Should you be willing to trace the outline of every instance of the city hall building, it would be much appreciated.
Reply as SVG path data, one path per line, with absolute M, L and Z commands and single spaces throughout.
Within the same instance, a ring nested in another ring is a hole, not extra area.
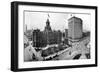
M 48 20 L 47 18 L 45 29 L 44 27 L 44 31 L 40 31 L 39 29 L 33 30 L 32 41 L 33 39 L 33 47 L 46 47 L 47 45 L 56 44 L 60 44 L 62 40 L 62 32 L 60 30 L 54 31 L 52 31 L 50 24 L 49 18 Z

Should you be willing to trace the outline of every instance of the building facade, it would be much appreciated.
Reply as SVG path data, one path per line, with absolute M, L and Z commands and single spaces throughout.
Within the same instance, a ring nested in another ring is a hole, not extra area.
M 65 29 L 64 38 L 64 43 L 67 44 L 68 44 L 68 29 Z
M 44 39 L 45 37 L 43 33 L 38 29 L 37 29 L 33 31 L 33 36 L 32 37 L 33 43 L 33 47 L 42 47 L 46 46 L 46 40 Z
M 47 45 L 56 44 L 60 44 L 62 40 L 61 41 L 62 37 L 62 32 L 60 30 L 56 31 L 52 31 L 50 24 L 49 18 L 48 20 L 47 18 L 45 29 L 44 27 L 44 31 L 40 31 L 39 29 L 33 31 L 33 37 L 32 35 L 33 43 L 33 47 L 46 47 Z
M 82 24 L 82 20 L 80 18 L 73 16 L 75 17 L 70 18 L 68 21 L 68 38 L 71 39 L 75 40 L 78 39 L 82 38 L 83 32 Z

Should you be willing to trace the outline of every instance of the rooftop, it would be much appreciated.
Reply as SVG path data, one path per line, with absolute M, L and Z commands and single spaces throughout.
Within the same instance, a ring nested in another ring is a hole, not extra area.
M 67 20 L 77 19 L 82 21 L 82 19 L 75 16 L 72 17 Z

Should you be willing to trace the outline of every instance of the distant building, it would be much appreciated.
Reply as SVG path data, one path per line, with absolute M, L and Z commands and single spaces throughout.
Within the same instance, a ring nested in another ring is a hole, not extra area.
M 65 29 L 65 38 L 68 39 L 68 29 Z
M 68 36 L 69 40 L 74 41 L 79 39 L 82 38 L 83 32 L 82 23 L 82 19 L 79 18 L 74 16 L 75 17 L 73 17 L 68 20 Z
M 26 30 L 26 32 L 24 32 L 24 36 L 25 34 L 26 36 L 30 42 L 31 40 L 32 42 L 32 34 L 33 30 Z
M 62 33 L 59 29 L 57 32 L 57 36 L 55 36 L 55 40 L 57 37 L 57 44 L 59 44 L 63 41 L 61 40 L 62 38 Z
M 25 23 L 24 28 L 24 33 L 27 32 L 27 25 Z
M 27 37 L 26 36 L 25 34 L 24 37 L 24 47 L 25 49 L 28 45 L 29 47 L 29 41 Z
M 41 36 L 42 34 L 39 29 L 35 30 L 33 32 L 33 38 L 32 36 L 33 43 L 33 47 L 40 47 L 42 44 L 42 37 Z
M 68 44 L 68 29 L 65 29 L 64 41 L 65 44 Z

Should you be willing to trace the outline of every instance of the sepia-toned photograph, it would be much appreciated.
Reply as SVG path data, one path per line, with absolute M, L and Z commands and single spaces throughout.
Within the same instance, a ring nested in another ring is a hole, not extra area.
M 24 33 L 24 62 L 44 61 L 49 61 L 66 60 L 75 60 L 86 59 L 90 59 L 91 57 L 91 51 L 90 53 L 91 48 L 90 41 L 91 33 L 90 29 L 91 31 L 90 25 L 91 27 L 91 19 L 90 21 L 91 14 L 87 13 L 83 13 L 61 12 L 52 12 L 40 11 L 42 12 L 36 11 L 24 11 Z

